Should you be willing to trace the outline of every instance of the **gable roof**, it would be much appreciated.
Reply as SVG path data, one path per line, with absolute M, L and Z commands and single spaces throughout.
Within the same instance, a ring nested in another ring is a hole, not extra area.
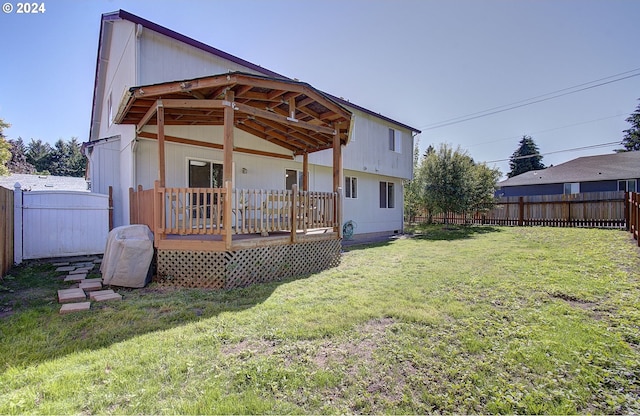
M 158 107 L 163 107 L 163 125 L 225 125 L 224 107 L 233 107 L 233 126 L 289 150 L 296 155 L 332 148 L 335 134 L 345 145 L 348 140 L 351 121 L 351 113 L 318 90 L 303 82 L 273 78 L 240 72 L 231 72 L 211 76 L 131 88 L 123 100 L 114 121 L 119 124 L 135 124 L 139 133 L 146 124 L 158 124 Z
M 102 15 L 97 57 L 91 120 L 91 130 L 94 130 L 94 120 L 96 109 L 96 95 L 98 91 L 98 84 L 103 65 L 101 65 L 101 55 L 103 28 L 105 22 L 121 19 L 129 21 L 188 45 L 250 69 L 270 78 L 277 78 L 285 80 L 294 81 L 290 78 L 208 45 L 128 12 L 121 9 L 120 10 L 108 13 Z M 343 106 L 351 107 L 370 115 L 417 133 L 422 133 L 418 129 L 397 121 L 390 118 L 327 93 L 322 93 L 329 98 Z M 90 131 L 90 139 L 93 138 Z
M 526 185 L 598 181 L 640 178 L 640 151 L 635 151 L 582 157 L 568 161 L 564 163 L 541 170 L 526 172 L 498 183 L 499 187 L 519 186 Z

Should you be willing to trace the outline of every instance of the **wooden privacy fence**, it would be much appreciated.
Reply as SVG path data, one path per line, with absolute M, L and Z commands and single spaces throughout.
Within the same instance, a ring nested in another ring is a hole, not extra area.
M 627 216 L 628 220 L 627 225 L 627 230 L 632 233 L 633 238 L 637 241 L 637 244 L 640 248 L 640 194 L 633 192 L 625 194 L 625 200 L 627 208 Z
M 0 277 L 6 274 L 13 264 L 14 250 L 14 229 L 13 231 L 14 217 L 14 195 L 14 191 L 0 186 Z
M 585 193 L 567 195 L 547 195 L 516 197 L 502 197 L 491 210 L 469 214 L 444 214 L 434 215 L 432 219 L 436 222 L 458 224 L 471 224 L 521 226 L 583 227 L 612 228 L 625 228 L 627 204 L 624 191 Z M 416 217 L 417 221 L 424 221 L 428 217 Z

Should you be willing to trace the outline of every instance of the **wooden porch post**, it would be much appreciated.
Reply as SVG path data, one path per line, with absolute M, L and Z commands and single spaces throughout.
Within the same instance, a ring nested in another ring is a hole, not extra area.
M 233 157 L 234 135 L 234 111 L 233 107 L 234 99 L 234 92 L 230 90 L 225 93 L 225 99 L 230 104 L 224 107 L 224 135 L 223 150 L 224 154 L 223 169 L 223 182 L 232 181 L 233 167 Z
M 337 225 L 333 230 L 339 233 L 339 237 L 341 237 L 342 223 L 342 207 L 341 188 L 342 174 L 343 172 L 341 147 L 340 136 L 340 129 L 338 123 L 334 123 L 333 148 L 333 190 L 337 195 L 336 205 L 335 206 L 337 211 L 335 216 Z
M 229 252 L 232 248 L 232 187 L 233 165 L 234 129 L 234 111 L 233 107 L 235 95 L 233 91 L 229 90 L 225 93 L 225 99 L 229 104 L 224 107 L 223 114 L 224 129 L 223 134 L 223 150 L 224 154 L 223 163 L 223 182 L 226 189 L 223 208 L 223 221 L 225 248 Z
M 302 190 L 306 192 L 308 189 L 309 168 L 308 153 L 305 151 L 303 154 L 303 173 Z
M 165 147 L 164 114 L 164 108 L 161 100 L 157 100 L 157 118 L 158 140 L 159 162 L 159 175 L 160 187 L 166 187 L 165 178 Z

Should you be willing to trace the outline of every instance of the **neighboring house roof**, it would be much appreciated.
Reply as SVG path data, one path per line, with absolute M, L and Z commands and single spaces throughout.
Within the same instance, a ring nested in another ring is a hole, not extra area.
M 527 172 L 497 183 L 501 187 L 561 183 L 602 181 L 611 180 L 631 179 L 640 177 L 640 151 L 616 153 L 593 156 L 581 157 L 546 169 Z
M 96 94 L 98 89 L 98 84 L 102 67 L 101 62 L 102 32 L 102 26 L 105 21 L 110 21 L 120 19 L 127 20 L 151 30 L 201 50 L 222 58 L 255 71 L 268 77 L 288 80 L 292 79 L 230 54 L 169 29 L 123 10 L 119 10 L 111 13 L 106 13 L 102 15 L 100 35 L 97 58 L 93 100 L 95 104 Z M 421 133 L 421 131 L 415 128 L 382 115 L 373 111 L 352 103 L 342 98 L 339 98 L 327 93 L 323 93 L 332 99 L 342 105 L 352 107 L 367 114 L 374 116 L 386 121 L 417 133 Z M 92 127 L 95 114 L 95 105 L 92 107 Z
M 16 183 L 20 184 L 22 190 L 29 191 L 56 190 L 83 191 L 88 191 L 87 181 L 81 177 L 68 177 L 44 175 L 18 174 L 12 174 L 8 176 L 0 176 L 0 186 L 13 190 Z

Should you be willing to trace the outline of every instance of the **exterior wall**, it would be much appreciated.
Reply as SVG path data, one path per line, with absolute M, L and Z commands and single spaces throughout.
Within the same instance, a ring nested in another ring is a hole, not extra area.
M 403 202 L 402 181 L 398 178 L 367 173 L 345 170 L 345 176 L 356 177 L 358 182 L 358 198 L 344 198 L 343 204 L 344 210 L 343 221 L 352 220 L 357 224 L 355 234 L 386 232 L 392 232 L 403 229 Z M 302 170 L 302 162 L 298 160 L 288 160 L 238 153 L 234 153 L 234 166 L 233 171 L 234 187 L 252 189 L 285 189 L 285 169 Z M 200 147 L 170 143 L 166 143 L 166 181 L 168 187 L 184 187 L 188 185 L 187 162 L 189 158 L 193 158 L 221 163 L 223 159 L 223 151 L 214 149 L 204 149 Z M 145 190 L 151 188 L 158 175 L 157 140 L 138 140 L 136 151 L 136 185 L 141 184 Z M 332 167 L 310 164 L 309 169 L 309 189 L 317 191 L 332 191 Z M 379 181 L 392 182 L 394 185 L 395 208 L 379 208 Z
M 563 194 L 564 190 L 564 184 L 542 184 L 540 185 L 531 185 L 507 187 L 503 187 L 496 192 L 496 196 L 522 196 L 545 195 Z
M 189 45 L 185 44 L 161 34 L 145 28 L 142 30 L 139 55 L 139 85 L 147 85 L 170 81 L 200 77 L 224 73 L 231 71 L 240 71 L 257 74 L 257 72 L 237 64 L 213 55 Z M 158 65 L 159 59 L 163 64 Z
M 614 191 L 618 191 L 618 180 L 613 180 L 611 181 L 585 182 L 580 183 L 580 193 L 589 192 L 595 192 Z
M 410 180 L 413 176 L 413 139 L 412 132 L 352 108 L 349 108 L 354 118 L 349 142 L 343 152 L 343 168 L 361 172 L 366 172 Z M 322 151 L 309 156 L 310 163 L 328 166 L 332 166 L 332 150 Z M 389 131 L 391 127 L 401 134 L 399 151 L 389 150 Z
M 87 153 L 89 161 L 89 179 L 91 182 L 91 192 L 103 194 L 108 194 L 109 186 L 113 186 L 114 191 L 113 194 L 114 216 L 113 214 L 114 227 L 122 225 L 128 224 L 128 195 L 122 195 L 120 183 L 121 178 L 120 161 L 120 138 L 115 138 L 96 143 L 94 146 L 90 147 Z

